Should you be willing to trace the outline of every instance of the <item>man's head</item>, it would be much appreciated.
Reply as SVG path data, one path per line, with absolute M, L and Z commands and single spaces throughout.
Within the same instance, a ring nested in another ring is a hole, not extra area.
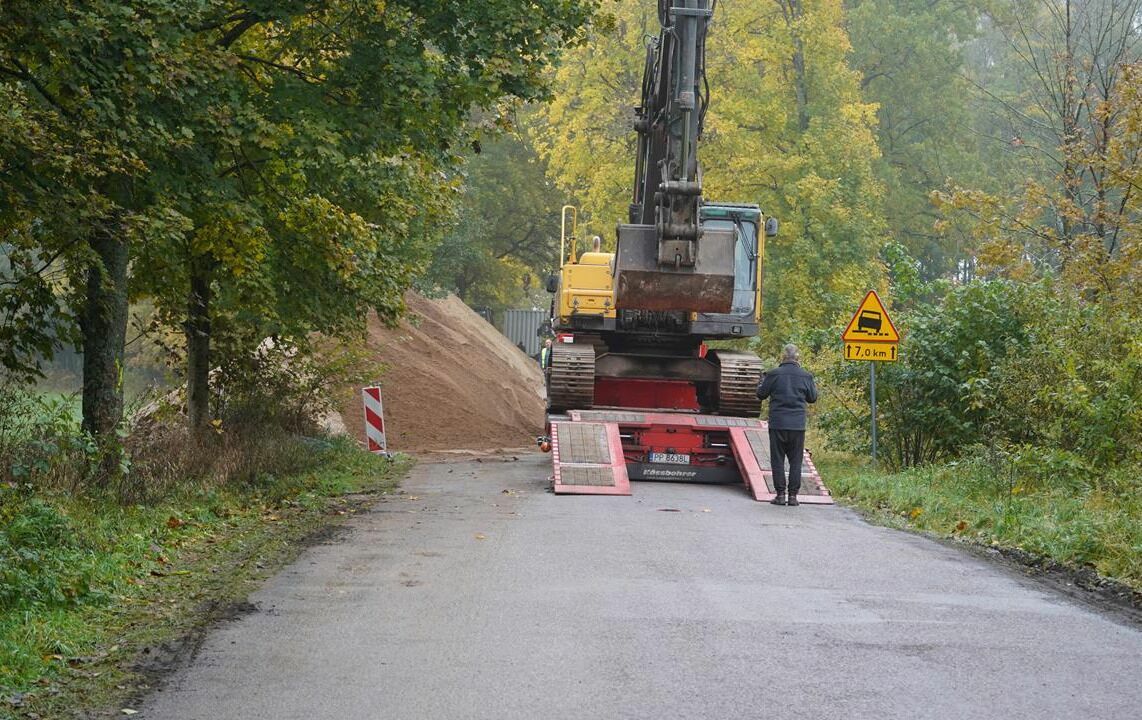
M 796 345 L 790 343 L 785 345 L 782 350 L 780 360 L 781 363 L 793 362 L 797 363 L 800 359 L 800 354 Z
M 548 348 L 552 347 L 552 339 L 548 337 L 545 341 L 545 347 L 549 347 Z

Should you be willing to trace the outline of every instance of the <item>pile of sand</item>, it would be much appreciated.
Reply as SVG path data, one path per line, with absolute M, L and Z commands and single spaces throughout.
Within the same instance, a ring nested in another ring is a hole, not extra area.
M 381 382 L 389 449 L 414 453 L 458 449 L 482 450 L 523 447 L 533 443 L 535 436 L 542 433 L 544 419 L 543 378 L 536 361 L 523 353 L 495 328 L 454 296 L 432 301 L 410 291 L 405 298 L 410 312 L 397 328 L 385 328 L 374 316 L 369 319 L 367 347 L 386 367 Z M 349 433 L 358 437 L 363 434 L 363 412 L 358 389 L 343 401 L 341 411 Z

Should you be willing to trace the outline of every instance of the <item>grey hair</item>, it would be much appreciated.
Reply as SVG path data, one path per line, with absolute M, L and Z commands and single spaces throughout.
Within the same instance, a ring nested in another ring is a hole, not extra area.
M 796 345 L 790 343 L 785 345 L 782 350 L 780 362 L 799 362 L 800 356 L 800 352 Z

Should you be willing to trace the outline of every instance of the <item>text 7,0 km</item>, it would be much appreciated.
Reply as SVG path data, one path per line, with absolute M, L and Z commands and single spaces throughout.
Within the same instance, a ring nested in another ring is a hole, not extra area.
M 844 356 L 846 360 L 863 361 L 883 361 L 892 362 L 897 360 L 898 347 L 896 343 L 862 343 L 846 342 L 844 346 Z

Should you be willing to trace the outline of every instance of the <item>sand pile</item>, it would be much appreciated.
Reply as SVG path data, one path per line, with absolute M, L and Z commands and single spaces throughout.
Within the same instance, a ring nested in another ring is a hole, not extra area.
M 422 452 L 458 449 L 484 450 L 528 446 L 544 428 L 543 377 L 535 360 L 525 355 L 494 327 L 454 296 L 432 301 L 410 291 L 406 297 L 410 315 L 395 329 L 384 328 L 374 317 L 369 320 L 367 347 L 387 367 L 381 379 L 388 444 L 393 451 Z M 363 411 L 358 390 L 342 404 L 342 413 L 350 435 L 362 436 Z

